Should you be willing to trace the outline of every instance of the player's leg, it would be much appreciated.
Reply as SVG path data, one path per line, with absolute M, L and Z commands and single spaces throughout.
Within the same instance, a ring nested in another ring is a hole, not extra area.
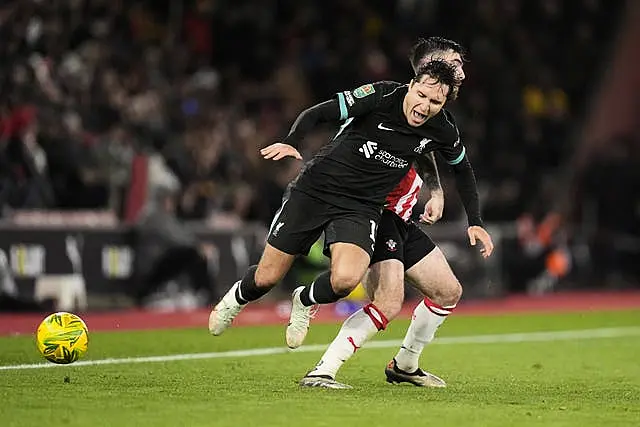
M 437 330 L 455 308 L 462 294 L 462 288 L 441 251 L 436 247 L 434 250 L 407 271 L 407 276 L 422 293 L 426 296 L 416 307 L 403 344 L 396 358 L 402 370 L 408 370 L 417 369 L 418 361 L 424 346 L 432 341 Z
M 389 318 L 393 318 L 399 313 L 404 295 L 404 284 L 403 243 L 405 228 L 404 223 L 400 220 L 399 229 L 395 221 L 396 214 L 384 212 L 382 216 L 378 231 L 378 237 L 372 258 L 372 264 L 362 280 L 373 302 L 352 314 L 343 324 L 336 337 L 329 346 L 319 362 L 301 381 L 302 386 L 320 386 L 335 385 L 335 376 L 342 365 L 367 341 L 379 331 L 385 329 Z M 324 385 L 319 385 L 319 378 L 323 379 Z
M 379 312 L 383 314 L 388 321 L 392 320 L 400 313 L 404 299 L 404 277 L 405 273 L 404 258 L 404 240 L 401 236 L 396 240 L 391 240 L 396 248 L 395 252 L 389 250 L 390 239 L 381 239 L 376 246 L 376 251 L 378 251 L 378 246 L 383 247 L 379 256 L 374 255 L 370 268 L 363 278 L 362 283 L 372 304 L 376 307 Z
M 314 199 L 310 198 L 299 192 L 294 191 L 284 197 L 282 206 L 274 218 L 269 231 L 268 239 L 258 265 L 252 266 L 246 271 L 242 278 L 231 287 L 211 312 L 209 320 L 209 330 L 214 335 L 219 335 L 230 325 L 232 321 L 247 303 L 259 299 L 277 285 L 290 268 L 297 254 L 306 253 L 321 232 L 323 213 L 322 208 Z M 314 210 L 318 215 L 311 216 L 303 214 L 305 208 Z
M 282 279 L 293 263 L 295 256 L 283 252 L 267 243 L 257 266 L 251 266 L 240 280 L 234 284 L 210 313 L 209 322 L 210 333 L 214 335 L 220 335 L 229 325 L 247 303 L 258 299 L 267 293 Z
M 286 343 L 291 348 L 297 348 L 302 344 L 306 336 L 313 313 L 312 308 L 317 304 L 330 304 L 346 296 L 357 286 L 369 263 L 369 254 L 356 245 L 349 243 L 333 243 L 331 247 L 331 270 L 320 274 L 312 284 L 295 289 L 292 298 L 292 308 L 289 323 L 286 330 Z
M 330 221 L 325 229 L 325 241 L 330 250 L 331 262 L 330 271 L 320 274 L 311 285 L 298 287 L 293 293 L 291 317 L 286 332 L 286 340 L 289 348 L 296 348 L 301 345 L 307 333 L 311 314 L 311 308 L 317 304 L 327 304 L 335 302 L 347 295 L 358 285 L 368 266 L 375 242 L 375 235 L 379 216 L 374 215 L 366 216 L 359 214 L 346 215 L 340 213 Z
M 334 379 L 341 366 L 354 355 L 357 350 L 361 347 L 378 332 L 385 329 L 389 320 L 382 310 L 373 302 L 358 310 L 346 319 L 337 335 L 327 349 L 314 369 L 309 372 L 305 378 L 320 376 Z M 395 273 L 396 279 L 392 283 L 403 283 L 404 268 L 401 262 L 394 259 L 374 264 L 365 276 L 365 281 L 379 280 L 380 274 L 390 278 Z M 388 299 L 380 293 L 379 301 L 384 301 L 388 307 L 395 304 L 396 295 Z M 384 279 L 382 279 L 380 289 L 384 288 Z M 396 313 L 400 310 L 393 308 L 391 313 Z M 403 288 L 398 293 L 403 295 Z
M 423 371 L 418 366 L 420 356 L 425 346 L 433 340 L 437 330 L 455 308 L 462 294 L 462 288 L 442 253 L 424 233 L 414 226 L 410 231 L 407 243 L 407 277 L 411 282 L 425 297 L 414 309 L 412 320 L 400 349 L 395 357 L 389 364 L 386 370 L 387 379 L 392 382 L 409 382 L 421 386 L 445 386 L 445 382 L 433 375 Z

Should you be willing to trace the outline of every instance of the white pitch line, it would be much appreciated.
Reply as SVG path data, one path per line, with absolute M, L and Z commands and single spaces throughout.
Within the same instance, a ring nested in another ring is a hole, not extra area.
M 147 363 L 226 358 L 232 358 L 293 353 L 300 353 L 324 351 L 328 344 L 304 345 L 294 351 L 284 347 L 275 347 L 215 352 L 124 358 L 113 358 L 93 360 L 79 361 L 69 365 L 59 365 L 51 363 L 8 365 L 0 366 L 0 371 L 32 369 L 55 368 L 66 366 L 74 367 L 103 365 Z M 567 340 L 593 339 L 636 336 L 640 336 L 640 327 L 621 327 L 617 328 L 609 328 L 519 333 L 465 336 L 437 338 L 432 344 L 445 345 L 460 344 L 524 343 L 529 342 L 543 342 Z M 369 348 L 387 348 L 401 346 L 402 340 L 382 340 L 369 342 L 365 346 Z

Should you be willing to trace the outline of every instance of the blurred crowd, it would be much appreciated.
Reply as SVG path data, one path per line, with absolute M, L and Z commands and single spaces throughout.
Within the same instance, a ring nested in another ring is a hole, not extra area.
M 381 79 L 410 80 L 407 52 L 418 36 L 441 35 L 458 41 L 469 49 L 465 83 L 458 100 L 452 105 L 479 179 L 486 221 L 497 222 L 524 219 L 530 228 L 543 222 L 558 189 L 557 182 L 576 142 L 576 134 L 611 47 L 623 5 L 623 0 L 483 0 L 461 1 L 429 0 L 326 0 L 322 2 L 250 0 L 14 0 L 0 6 L 0 149 L 0 202 L 5 214 L 13 208 L 48 208 L 63 209 L 110 208 L 123 215 L 135 157 L 142 155 L 152 157 L 152 177 L 168 176 L 177 194 L 176 213 L 180 219 L 203 220 L 221 212 L 240 221 L 259 221 L 267 225 L 278 206 L 284 186 L 297 174 L 300 165 L 294 161 L 276 164 L 260 160 L 258 149 L 283 137 L 301 109 L 330 97 L 334 92 Z M 334 130 L 330 126 L 309 136 L 303 148 L 306 157 L 315 151 Z M 445 218 L 461 217 L 460 204 L 451 196 Z
M 553 188 L 554 174 L 570 153 L 575 130 L 614 33 L 621 1 L 588 0 L 527 2 L 519 0 L 483 0 L 469 1 L 405 0 L 396 2 L 353 0 L 302 1 L 212 0 L 173 1 L 167 0 L 26 0 L 10 2 L 0 9 L 0 57 L 4 65 L 0 73 L 0 127 L 3 152 L 1 199 L 2 207 L 53 208 L 68 209 L 110 207 L 122 212 L 135 155 L 159 155 L 160 163 L 177 179 L 180 189 L 179 216 L 188 219 L 203 219 L 216 212 L 228 212 L 241 219 L 268 222 L 278 205 L 282 188 L 297 172 L 297 163 L 277 167 L 258 158 L 258 148 L 281 138 L 300 111 L 307 106 L 330 97 L 335 91 L 382 79 L 409 80 L 411 71 L 405 56 L 417 36 L 445 35 L 468 47 L 467 81 L 454 108 L 480 179 L 486 218 L 491 221 L 511 220 L 543 203 Z M 332 129 L 313 134 L 305 144 L 307 155 L 315 150 Z
M 0 10 L 0 216 L 10 215 L 13 209 L 107 209 L 126 219 L 140 158 L 148 159 L 149 203 L 141 215 L 139 258 L 148 264 L 135 295 L 142 302 L 162 281 L 188 270 L 195 288 L 216 296 L 207 286 L 215 253 L 184 228 L 182 220 L 203 220 L 237 226 L 251 220 L 267 225 L 280 204 L 282 191 L 300 169 L 299 161 L 266 162 L 259 157 L 259 149 L 283 137 L 300 111 L 341 91 L 383 79 L 408 81 L 412 74 L 406 55 L 417 38 L 436 35 L 454 39 L 468 48 L 465 82 L 458 100 L 449 106 L 456 116 L 479 181 L 485 219 L 491 223 L 511 222 L 517 226 L 511 240 L 504 240 L 504 270 L 509 282 L 533 292 L 546 292 L 571 270 L 572 264 L 583 263 L 581 282 L 608 279 L 597 271 L 630 271 L 638 277 L 636 258 L 640 251 L 639 200 L 625 190 L 625 182 L 640 189 L 638 140 L 623 135 L 601 154 L 586 163 L 575 192 L 569 192 L 566 178 L 591 99 L 606 69 L 624 6 L 624 0 L 325 0 L 321 2 L 276 0 L 4 0 Z M 441 167 L 447 196 L 444 220 L 462 219 L 464 215 L 446 167 Z M 558 199 L 579 207 L 571 221 L 592 225 L 597 232 L 565 227 L 556 208 Z M 307 137 L 301 150 L 307 159 L 336 129 L 328 125 Z M 324 268 L 323 260 L 310 257 L 309 271 Z M 143 242 L 147 226 L 155 237 Z

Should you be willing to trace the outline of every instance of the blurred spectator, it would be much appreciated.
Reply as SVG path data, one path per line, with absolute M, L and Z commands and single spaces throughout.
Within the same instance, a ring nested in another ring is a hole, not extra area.
M 52 301 L 47 301 L 42 303 L 38 303 L 33 300 L 29 300 L 20 296 L 16 285 L 11 273 L 11 267 L 4 252 L 0 252 L 0 313 L 5 312 L 39 312 L 52 309 L 53 305 Z
M 136 276 L 137 280 L 131 282 L 137 284 L 137 288 L 130 290 L 137 304 L 143 306 L 152 294 L 160 290 L 162 286 L 184 274 L 188 276 L 190 285 L 194 291 L 201 293 L 203 303 L 210 304 L 218 297 L 216 283 L 209 267 L 209 262 L 213 249 L 198 242 L 194 234 L 178 221 L 175 215 L 177 199 L 176 189 L 158 188 L 151 197 L 151 201 L 146 207 L 135 229 Z

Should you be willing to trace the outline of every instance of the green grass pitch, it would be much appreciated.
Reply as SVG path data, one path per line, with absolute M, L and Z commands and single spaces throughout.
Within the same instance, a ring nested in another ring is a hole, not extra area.
M 353 390 L 300 389 L 296 381 L 319 360 L 321 350 L 232 357 L 222 354 L 200 359 L 54 367 L 50 369 L 1 369 L 10 365 L 42 363 L 31 336 L 0 337 L 0 425 L 4 427 L 57 426 L 137 426 L 141 427 L 266 426 L 438 426 L 544 426 L 587 427 L 640 426 L 640 311 L 574 313 L 570 314 L 452 317 L 442 326 L 435 343 L 426 349 L 421 365 L 448 381 L 447 389 L 430 389 L 386 384 L 382 370 L 396 350 L 395 343 L 379 342 L 379 347 L 362 349 L 345 366 L 337 378 L 354 386 Z M 90 333 L 89 351 L 83 361 L 119 358 L 219 352 L 284 346 L 284 326 L 232 328 L 220 337 L 210 337 L 205 326 L 201 329 Z M 306 344 L 328 344 L 340 325 L 313 325 Z M 537 331 L 569 331 L 610 328 L 623 332 L 605 338 L 599 333 L 569 333 L 563 336 L 528 334 Z M 396 340 L 402 337 L 408 321 L 396 321 L 377 340 Z M 510 343 L 495 335 L 514 334 Z M 472 342 L 479 336 L 489 336 L 486 343 Z

